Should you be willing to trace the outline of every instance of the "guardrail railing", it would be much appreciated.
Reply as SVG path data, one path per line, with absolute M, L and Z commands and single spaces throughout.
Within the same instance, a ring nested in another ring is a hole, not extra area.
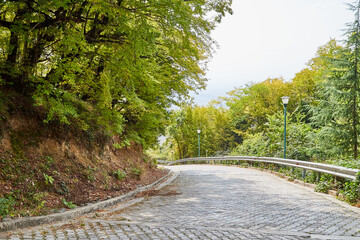
M 357 179 L 357 175 L 360 171 L 359 169 L 354 169 L 338 166 L 326 164 L 304 161 L 288 159 L 276 158 L 267 157 L 237 156 L 228 156 L 226 157 L 206 157 L 190 158 L 182 159 L 174 161 L 170 161 L 158 160 L 158 162 L 163 164 L 170 165 L 193 162 L 202 162 L 213 161 L 217 162 L 232 161 L 245 161 L 258 162 L 269 163 L 287 166 L 299 168 L 332 175 L 334 176 L 341 177 L 346 179 L 355 180 Z

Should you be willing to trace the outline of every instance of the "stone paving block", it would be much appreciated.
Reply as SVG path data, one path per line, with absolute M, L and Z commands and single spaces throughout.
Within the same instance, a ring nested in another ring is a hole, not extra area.
M 129 207 L 116 214 L 111 214 L 111 208 L 99 217 L 95 218 L 93 214 L 81 219 L 81 224 L 74 225 L 73 229 L 59 226 L 36 228 L 29 230 L 25 230 L 23 235 L 15 233 L 3 239 L 46 239 L 50 240 L 77 239 L 200 239 L 309 239 L 313 236 L 319 236 L 323 239 L 330 239 L 334 237 L 355 240 L 352 236 L 360 236 L 360 213 L 356 211 L 316 194 L 277 178 L 266 173 L 249 169 L 215 166 L 176 166 L 171 169 L 183 171 L 171 186 L 167 187 L 161 191 L 168 192 L 177 192 L 181 194 L 171 194 L 147 198 L 144 203 Z M 126 219 L 129 221 L 120 221 L 116 219 Z

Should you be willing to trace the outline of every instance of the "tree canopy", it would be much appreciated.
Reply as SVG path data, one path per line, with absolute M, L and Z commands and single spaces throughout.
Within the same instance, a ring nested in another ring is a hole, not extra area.
M 178 110 L 173 112 L 168 130 L 168 150 L 176 152 L 175 156 L 181 158 L 197 156 L 197 140 L 196 129 L 201 129 L 201 156 L 223 155 L 227 154 L 256 156 L 283 157 L 284 123 L 282 96 L 290 96 L 290 101 L 287 107 L 288 112 L 287 121 L 287 156 L 294 159 L 305 160 L 321 160 L 343 156 L 349 157 L 353 146 L 351 138 L 353 98 L 344 98 L 352 93 L 348 88 L 354 85 L 354 81 L 345 77 L 351 66 L 349 59 L 345 56 L 351 56 L 351 50 L 344 46 L 339 45 L 335 40 L 331 40 L 319 48 L 314 57 L 307 63 L 307 67 L 298 72 L 290 82 L 280 78 L 270 78 L 258 83 L 251 83 L 242 87 L 238 87 L 228 93 L 227 97 L 221 97 L 218 104 L 212 103 L 205 107 L 193 106 L 188 105 Z M 338 60 L 347 65 L 341 68 L 337 65 Z M 346 92 L 337 86 L 348 86 Z M 340 98 L 335 97 L 335 93 L 344 97 Z M 337 112 L 349 115 L 336 115 Z M 335 135 L 330 137 L 329 132 Z
M 103 129 L 109 134 L 121 134 L 144 144 L 156 141 L 158 133 L 163 130 L 169 106 L 188 96 L 189 92 L 205 87 L 206 79 L 204 75 L 207 60 L 211 55 L 214 41 L 210 36 L 210 32 L 226 13 L 231 13 L 231 0 L 194 0 L 190 1 L 178 0 L 56 0 L 52 1 L 36 0 L 23 0 L 15 1 L 9 0 L 0 2 L 0 83 L 3 87 L 12 89 L 33 99 L 34 104 L 44 109 L 46 113 L 46 121 L 57 120 L 66 124 L 75 124 L 85 130 L 94 129 Z

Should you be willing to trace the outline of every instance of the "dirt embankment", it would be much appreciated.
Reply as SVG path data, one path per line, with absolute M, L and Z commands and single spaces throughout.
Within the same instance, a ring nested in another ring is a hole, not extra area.
M 157 169 L 155 162 L 143 154 L 141 145 L 133 143 L 127 146 L 119 147 L 123 145 L 119 138 L 106 136 L 96 132 L 83 131 L 64 125 L 45 124 L 32 108 L 31 104 L 20 99 L 8 98 L 11 102 L 0 102 L 0 147 L 0 220 L 5 217 L 17 217 L 50 213 L 56 209 L 68 208 L 116 196 L 132 190 L 140 185 L 146 185 L 165 175 L 165 170 Z

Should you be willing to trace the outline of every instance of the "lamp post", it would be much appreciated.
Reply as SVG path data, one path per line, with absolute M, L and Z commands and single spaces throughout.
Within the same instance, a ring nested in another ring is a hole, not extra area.
M 199 129 L 197 130 L 198 136 L 198 157 L 200 157 L 200 134 L 201 130 Z
M 283 96 L 285 97 L 281 97 L 284 107 L 284 160 L 286 157 L 286 108 L 288 104 L 289 100 L 289 97 L 287 96 Z

